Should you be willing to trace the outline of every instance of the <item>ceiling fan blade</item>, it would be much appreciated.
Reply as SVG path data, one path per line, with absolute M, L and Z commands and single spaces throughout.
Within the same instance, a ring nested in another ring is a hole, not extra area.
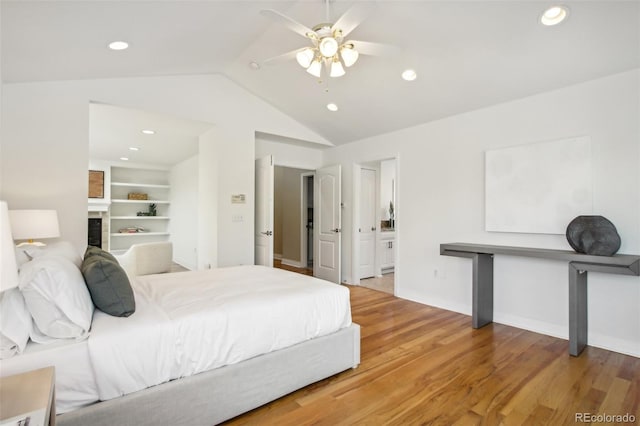
M 304 37 L 309 38 L 308 33 L 314 33 L 313 30 L 300 23 L 285 15 L 275 10 L 271 9 L 266 9 L 259 11 L 262 15 L 271 19 L 284 25 L 291 30 Z
M 274 65 L 282 63 L 290 60 L 295 58 L 297 53 L 302 49 L 296 49 L 291 51 L 290 51 L 283 54 L 279 55 L 266 59 L 261 63 L 264 65 Z
M 355 29 L 371 13 L 376 6 L 376 3 L 366 2 L 361 3 L 357 3 L 345 12 L 335 23 L 332 28 L 332 32 L 338 29 L 342 31 L 342 36 L 345 37 Z
M 347 44 L 353 44 L 354 48 L 358 53 L 367 55 L 380 56 L 391 56 L 399 53 L 399 48 L 391 45 L 378 43 L 361 41 L 355 40 L 350 40 L 344 43 Z

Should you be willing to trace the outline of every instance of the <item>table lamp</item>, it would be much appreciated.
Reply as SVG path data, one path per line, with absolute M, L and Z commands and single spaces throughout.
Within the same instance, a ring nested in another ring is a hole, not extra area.
M 45 243 L 33 241 L 36 239 L 55 238 L 60 237 L 57 212 L 56 210 L 9 210 L 9 216 L 12 233 L 14 240 L 28 240 L 16 246 L 20 246 L 27 245 L 45 246 Z

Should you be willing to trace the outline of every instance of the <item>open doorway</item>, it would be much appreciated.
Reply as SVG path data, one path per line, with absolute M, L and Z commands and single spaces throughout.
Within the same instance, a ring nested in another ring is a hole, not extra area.
M 199 167 L 204 154 L 200 152 L 201 146 L 209 143 L 214 124 L 186 119 L 157 112 L 92 101 L 88 104 L 89 130 L 88 150 L 89 154 L 88 170 L 98 174 L 100 194 L 88 199 L 88 224 L 93 224 L 100 239 L 89 241 L 114 254 L 123 254 L 135 244 L 169 241 L 172 245 L 173 270 L 194 270 L 206 268 L 213 256 L 205 248 L 206 224 L 212 222 L 199 206 L 204 202 L 208 183 L 200 180 Z
M 302 183 L 302 204 L 301 204 L 303 219 L 301 224 L 303 228 L 301 232 L 302 239 L 301 244 L 301 259 L 305 259 L 307 260 L 302 262 L 307 269 L 313 270 L 313 255 L 314 233 L 314 173 L 310 172 L 301 175 Z
M 313 187 L 314 170 L 275 166 L 274 171 L 274 230 L 273 235 L 274 255 L 273 266 L 313 276 L 313 210 L 314 206 Z
M 358 194 L 354 199 L 354 218 L 357 224 L 354 228 L 353 263 L 354 284 L 356 284 L 395 295 L 396 280 L 397 222 L 397 204 L 396 195 L 397 191 L 396 164 L 396 159 L 387 159 L 354 165 L 354 194 Z

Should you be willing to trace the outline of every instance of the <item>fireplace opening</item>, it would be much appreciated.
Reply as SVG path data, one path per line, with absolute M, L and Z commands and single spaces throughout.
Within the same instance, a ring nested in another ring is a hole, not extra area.
M 102 218 L 88 218 L 88 245 L 102 248 Z

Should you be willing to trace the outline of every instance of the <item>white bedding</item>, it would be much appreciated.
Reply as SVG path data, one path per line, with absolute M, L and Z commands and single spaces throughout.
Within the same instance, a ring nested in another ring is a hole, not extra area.
M 78 341 L 66 339 L 60 339 L 53 343 L 43 344 L 29 342 L 24 352 L 17 356 L 0 361 L 0 372 L 3 377 L 49 366 L 55 366 L 56 413 L 61 414 L 98 401 L 99 397 L 95 381 L 92 364 L 89 355 L 87 340 Z
M 128 318 L 111 317 L 101 312 L 95 313 L 88 345 L 100 399 L 107 400 L 171 380 L 241 361 L 336 331 L 351 324 L 349 293 L 345 287 L 314 278 L 277 269 L 255 266 L 240 266 L 213 270 L 153 275 L 137 277 L 132 284 L 136 297 L 136 312 Z
M 241 361 L 336 331 L 352 324 L 348 288 L 311 277 L 277 269 L 255 266 L 240 266 L 212 270 L 141 276 L 132 281 L 136 300 L 136 312 L 128 318 L 112 317 L 96 309 L 89 338 L 83 341 L 63 340 L 44 345 L 30 342 L 23 354 L 0 362 L 1 375 L 5 376 L 51 365 L 56 367 L 56 409 L 59 414 L 102 400 L 107 400 L 171 380 Z

